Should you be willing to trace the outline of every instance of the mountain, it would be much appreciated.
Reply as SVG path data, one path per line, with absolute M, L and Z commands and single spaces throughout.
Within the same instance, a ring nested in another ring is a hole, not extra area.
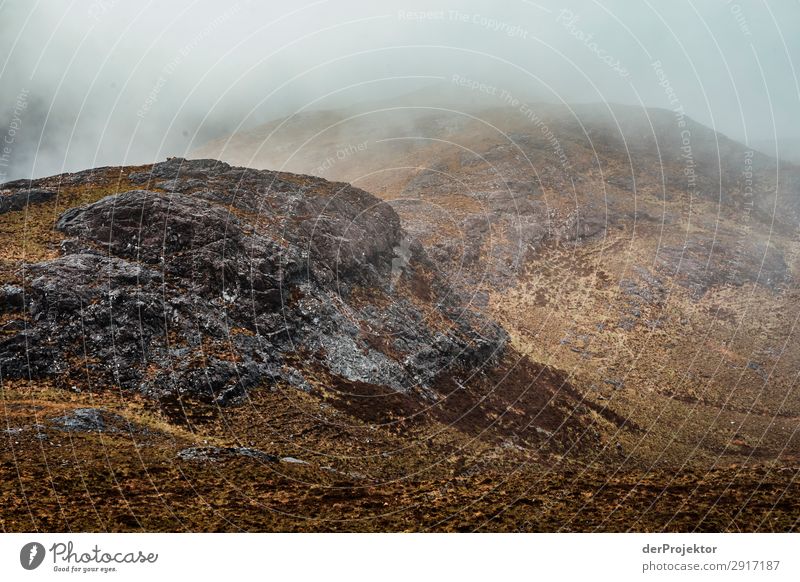
M 357 118 L 333 111 L 296 116 L 204 146 L 201 153 L 258 166 L 265 163 L 349 181 L 381 197 L 395 207 L 406 229 L 425 244 L 439 268 L 471 294 L 471 303 L 505 326 L 513 347 L 536 360 L 565 371 L 584 397 L 645 428 L 641 434 L 623 432 L 617 437 L 624 450 L 649 462 L 712 467 L 728 455 L 742 455 L 748 460 L 796 457 L 798 438 L 794 429 L 800 410 L 794 375 L 800 357 L 793 314 L 798 313 L 797 245 L 800 169 L 749 149 L 675 112 L 618 106 L 523 105 L 459 111 L 436 108 L 376 109 Z
M 176 158 L 150 166 L 104 168 L 0 185 L 0 359 L 9 446 L 3 452 L 3 529 L 237 530 L 784 531 L 795 529 L 800 403 L 794 384 L 800 351 L 796 340 L 798 172 L 673 112 L 616 106 L 430 105 L 418 94 L 411 105 L 381 103 L 360 112 L 337 110 L 302 113 L 205 145 L 192 160 Z
M 782 160 L 791 163 L 795 165 L 800 164 L 800 138 L 784 137 L 786 138 L 752 140 L 750 143 L 755 148 L 767 155 L 776 156 Z

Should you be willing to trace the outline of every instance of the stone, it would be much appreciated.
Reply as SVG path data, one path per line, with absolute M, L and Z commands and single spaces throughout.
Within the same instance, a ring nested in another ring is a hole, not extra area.
M 4 193 L 0 189 L 0 214 L 4 214 L 8 212 L 22 210 L 27 206 L 31 204 L 40 204 L 52 200 L 56 194 L 53 190 L 49 190 L 32 188 L 28 189 L 15 190 L 8 193 Z M 0 188 L 4 187 L 8 187 L 10 183 L 0 185 Z
M 223 406 L 239 404 L 256 387 L 292 386 L 310 393 L 315 389 L 311 378 L 319 374 L 428 399 L 435 381 L 450 369 L 496 361 L 502 354 L 508 338 L 502 327 L 471 309 L 430 260 L 422 247 L 401 228 L 399 217 L 390 205 L 350 185 L 310 177 L 233 167 L 217 161 L 171 159 L 128 177 L 141 186 L 169 181 L 170 192 L 134 188 L 64 212 L 55 225 L 66 237 L 58 258 L 28 265 L 21 285 L 2 287 L 3 305 L 25 312 L 31 322 L 22 329 L 8 328 L 0 338 L 0 365 L 6 378 L 51 378 L 68 389 L 85 389 L 86 370 L 73 362 L 88 362 L 95 385 L 117 386 L 164 402 L 186 397 Z M 70 174 L 71 184 L 91 186 L 95 172 Z M 394 269 L 397 247 L 407 249 L 402 270 Z

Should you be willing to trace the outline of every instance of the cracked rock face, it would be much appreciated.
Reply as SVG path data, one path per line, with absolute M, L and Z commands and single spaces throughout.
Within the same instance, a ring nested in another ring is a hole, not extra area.
M 230 167 L 217 161 L 173 159 L 128 177 L 142 187 L 64 211 L 55 227 L 65 236 L 60 257 L 26 266 L 22 287 L 0 287 L 0 304 L 9 321 L 25 322 L 0 337 L 0 364 L 5 377 L 49 377 L 61 382 L 89 384 L 89 388 L 116 386 L 159 398 L 184 394 L 225 404 L 243 397 L 250 388 L 286 383 L 308 391 L 317 370 L 348 380 L 386 386 L 398 392 L 426 394 L 439 375 L 454 368 L 479 365 L 499 357 L 507 338 L 502 328 L 467 309 L 417 243 L 409 244 L 396 213 L 385 203 L 357 188 L 312 177 Z M 82 172 L 69 178 L 80 183 Z

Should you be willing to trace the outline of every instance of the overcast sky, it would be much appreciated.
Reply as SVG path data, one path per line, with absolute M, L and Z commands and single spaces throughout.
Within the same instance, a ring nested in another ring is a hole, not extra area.
M 102 165 L 151 162 L 190 151 L 211 138 L 305 108 L 335 107 L 389 97 L 455 76 L 529 98 L 558 102 L 615 102 L 666 108 L 683 107 L 688 115 L 737 140 L 755 142 L 800 138 L 800 3 L 753 0 L 657 1 L 442 0 L 408 1 L 298 0 L 293 2 L 219 1 L 123 2 L 119 0 L 0 0 L 0 180 L 44 175 Z

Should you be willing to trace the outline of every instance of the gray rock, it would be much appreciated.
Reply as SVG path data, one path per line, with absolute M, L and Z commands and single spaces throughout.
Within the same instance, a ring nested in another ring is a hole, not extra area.
M 504 329 L 470 309 L 416 242 L 410 239 L 390 205 L 357 188 L 316 178 L 234 167 L 212 160 L 186 160 L 175 158 L 128 177 L 136 184 L 169 186 L 170 193 L 132 189 L 65 212 L 55 226 L 67 236 L 59 258 L 27 266 L 22 286 L 0 289 L 5 305 L 27 310 L 30 322 L 25 329 L 5 329 L 0 339 L 0 367 L 7 378 L 50 377 L 68 387 L 82 385 L 86 370 L 76 370 L 73 361 L 86 362 L 98 384 L 113 385 L 171 403 L 185 397 L 225 405 L 242 402 L 253 387 L 290 385 L 312 393 L 309 369 L 320 369 L 343 381 L 387 387 L 396 392 L 430 398 L 430 388 L 446 370 L 492 363 L 501 356 L 508 339 Z M 68 175 L 71 184 L 91 185 L 96 176 L 90 171 Z M 403 249 L 403 269 L 395 271 L 398 247 Z M 446 334 L 431 326 L 432 319 L 443 322 Z
M 258 450 L 246 447 L 222 447 L 207 446 L 203 447 L 190 447 L 179 451 L 177 455 L 179 459 L 186 461 L 199 461 L 203 462 L 218 461 L 238 457 L 246 457 L 256 459 L 263 462 L 274 463 L 279 461 L 278 457 L 263 452 Z
M 5 285 L 0 288 L 0 313 L 5 311 L 20 310 L 24 305 L 24 291 L 21 287 L 13 285 Z
M 121 417 L 96 408 L 83 408 L 74 410 L 63 416 L 50 419 L 48 422 L 57 429 L 69 432 L 118 432 L 119 429 L 117 425 L 128 422 Z
M 309 463 L 305 461 L 289 456 L 285 457 L 282 457 L 279 462 L 291 464 L 308 465 Z
M 55 191 L 34 188 L 30 189 L 23 189 L 4 193 L 0 192 L 0 215 L 12 211 L 18 211 L 23 209 L 30 204 L 38 204 L 46 202 L 53 199 L 56 195 Z

